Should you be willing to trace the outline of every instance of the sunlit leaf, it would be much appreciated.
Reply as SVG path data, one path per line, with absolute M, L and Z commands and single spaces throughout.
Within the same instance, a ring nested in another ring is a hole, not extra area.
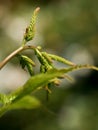
M 19 106 L 18 105 L 21 104 L 21 107 L 20 108 L 26 107 L 25 108 L 28 106 L 25 107 L 26 103 L 24 104 L 24 101 L 27 102 L 27 99 L 29 99 L 32 101 L 28 102 L 29 104 L 30 102 L 33 103 L 34 101 L 34 99 L 31 100 L 29 96 L 29 98 L 24 98 L 22 97 L 24 97 L 29 94 L 30 94 L 39 87 L 41 86 L 45 86 L 46 85 L 53 79 L 61 76 L 67 73 L 75 70 L 86 69 L 93 69 L 98 71 L 98 67 L 87 65 L 77 65 L 72 67 L 71 67 L 58 70 L 57 69 L 53 69 L 45 73 L 39 74 L 35 76 L 32 76 L 24 85 L 13 92 L 7 96 L 7 104 L 6 104 L 2 107 L 0 109 L 0 116 L 1 116 L 6 112 L 10 109 L 9 108 L 11 109 L 11 105 L 14 107 L 12 108 L 16 107 L 18 110 Z M 17 104 L 16 106 L 13 106 L 13 105 Z M 23 98 L 23 101 L 21 99 Z M 35 106 L 34 104 L 33 108 Z M 39 102 L 38 105 L 40 104 Z M 30 105 L 29 108 L 31 107 Z
M 13 98 L 10 100 L 14 100 L 12 101 L 19 99 L 25 95 L 28 95 L 29 94 L 36 89 L 41 86 L 43 86 L 47 85 L 50 81 L 51 80 L 54 78 L 61 76 L 67 73 L 75 70 L 86 69 L 93 69 L 98 71 L 98 68 L 94 66 L 86 65 L 78 65 L 71 67 L 58 70 L 57 69 L 53 69 L 45 73 L 39 74 L 30 78 L 25 84 L 14 92 L 9 95 L 9 98 Z

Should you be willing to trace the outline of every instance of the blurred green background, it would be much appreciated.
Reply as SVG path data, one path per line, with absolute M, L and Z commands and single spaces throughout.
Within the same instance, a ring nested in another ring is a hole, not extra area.
M 4 59 L 7 55 L 20 46 L 22 39 L 23 34 L 27 25 L 28 25 L 34 9 L 39 6 L 41 9 L 37 21 L 37 31 L 34 40 L 29 43 L 33 45 L 38 45 L 42 46 L 45 51 L 59 55 L 68 59 L 76 63 L 82 64 L 86 64 L 86 63 L 98 66 L 98 4 L 98 0 L 52 0 L 48 1 L 44 0 L 8 0 L 0 1 L 0 61 Z M 49 95 L 49 101 L 46 100 L 46 93 L 43 89 L 33 94 L 42 102 L 43 106 L 36 109 L 30 110 L 23 110 L 13 111 L 9 112 L 0 119 L 0 130 L 47 130 L 98 130 L 98 72 L 82 70 L 71 74 L 75 78 L 75 83 L 72 84 L 67 81 L 63 82 L 60 87 L 56 87 L 52 88 L 52 94 Z M 23 69 L 22 71 L 16 58 L 13 58 L 0 72 L 0 92 L 7 93 L 14 90 L 18 86 L 22 86 L 29 77 Z M 32 56 L 32 52 L 28 51 L 27 50 L 26 54 Z M 62 65 L 57 64 L 58 68 Z

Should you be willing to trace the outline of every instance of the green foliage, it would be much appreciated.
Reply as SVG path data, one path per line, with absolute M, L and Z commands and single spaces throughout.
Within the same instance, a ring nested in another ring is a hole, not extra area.
M 34 12 L 31 20 L 29 25 L 26 29 L 23 39 L 23 43 L 21 44 L 25 45 L 26 43 L 27 42 L 33 39 L 35 34 L 35 27 L 37 14 L 40 9 L 39 7 L 37 8 L 36 8 Z
M 35 63 L 28 57 L 24 55 L 17 54 L 18 59 L 19 58 L 20 64 L 24 70 L 25 68 L 26 67 L 28 71 L 31 76 L 34 74 L 33 70 L 33 66 L 35 66 Z
M 22 98 L 21 99 L 14 103 L 9 106 L 9 110 L 18 109 L 33 109 L 39 107 L 41 104 L 39 100 L 33 96 L 26 96 Z
M 40 52 L 38 49 L 35 49 L 35 53 L 41 65 L 40 67 L 40 71 L 44 73 L 53 68 L 52 64 L 49 62 L 49 60 L 47 60 L 47 57 L 46 57 L 42 54 L 42 52 Z M 47 56 L 48 56 L 48 55 Z
M 93 66 L 89 65 L 77 65 L 59 56 L 51 54 L 45 53 L 47 52 L 42 52 L 40 47 L 31 46 L 26 45 L 27 42 L 33 39 L 35 32 L 36 17 L 39 10 L 39 8 L 37 8 L 34 12 L 30 24 L 27 28 L 23 38 L 23 41 L 21 47 L 16 50 L 12 53 L 0 63 L 0 70 L 12 57 L 17 56 L 18 59 L 23 69 L 27 69 L 31 77 L 28 80 L 25 84 L 14 91 L 7 95 L 3 94 L 0 94 L 0 104 L 1 102 L 0 111 L 0 116 L 1 116 L 6 112 L 9 110 L 16 109 L 30 109 L 39 107 L 41 104 L 41 103 L 38 99 L 33 96 L 30 96 L 33 91 L 38 90 L 40 89 L 38 88 L 44 88 L 48 91 L 46 92 L 51 92 L 50 88 L 51 84 L 54 85 L 59 85 L 62 78 L 65 78 L 69 80 L 73 80 L 72 79 L 67 73 L 77 70 L 82 69 L 93 69 L 98 71 L 98 67 Z M 29 57 L 22 54 L 20 54 L 22 50 L 23 51 L 27 49 L 31 49 L 35 52 L 35 56 L 36 56 L 40 63 L 40 70 L 39 74 L 33 76 L 34 72 L 34 71 L 33 67 L 35 66 L 35 62 L 30 58 Z M 61 69 L 60 69 L 54 66 L 53 61 L 55 60 L 65 64 L 69 66 Z
M 56 55 L 50 54 L 45 53 L 47 52 L 43 52 L 43 54 L 46 58 L 55 60 L 59 62 L 61 62 L 65 64 L 70 66 L 74 66 L 75 64 L 70 61 L 69 61 L 66 59 Z

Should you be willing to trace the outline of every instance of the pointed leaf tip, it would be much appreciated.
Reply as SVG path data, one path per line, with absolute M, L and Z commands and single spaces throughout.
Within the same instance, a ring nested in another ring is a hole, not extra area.
M 36 14 L 38 11 L 39 13 L 40 7 L 37 7 L 35 10 Z
M 26 43 L 34 38 L 36 30 L 36 26 L 35 28 L 37 14 L 39 12 L 40 8 L 41 7 L 38 7 L 34 10 L 33 15 L 30 22 L 29 26 L 26 28 L 25 33 L 23 38 L 23 42 L 22 45 L 24 46 Z

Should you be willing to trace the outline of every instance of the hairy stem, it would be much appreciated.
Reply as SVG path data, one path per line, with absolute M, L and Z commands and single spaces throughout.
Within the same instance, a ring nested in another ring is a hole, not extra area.
M 12 59 L 15 55 L 23 51 L 23 50 L 30 49 L 35 49 L 37 47 L 31 46 L 27 45 L 29 46 L 22 46 L 17 49 L 7 56 L 4 60 L 0 62 L 0 70 Z

